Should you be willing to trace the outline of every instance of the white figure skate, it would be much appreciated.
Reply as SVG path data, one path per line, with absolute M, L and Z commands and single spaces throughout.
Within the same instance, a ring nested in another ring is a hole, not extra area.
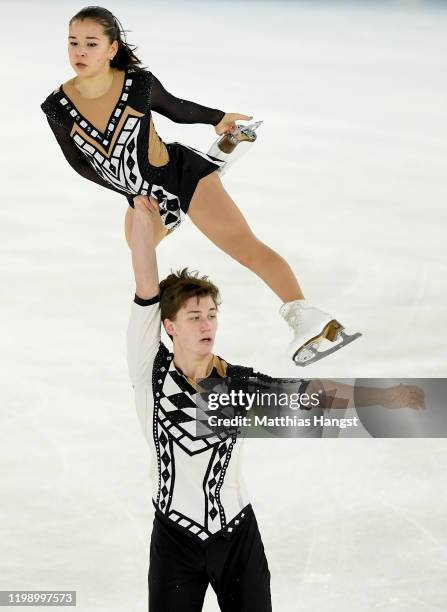
M 329 314 L 317 308 L 307 304 L 306 300 L 297 300 L 283 304 L 279 312 L 294 331 L 294 338 L 289 347 L 288 352 L 295 364 L 302 367 L 315 362 L 337 351 L 361 336 L 359 332 L 349 335 L 345 332 L 343 326 Z M 326 350 L 319 350 L 326 340 L 332 343 L 339 342 Z
M 213 144 L 207 154 L 226 162 L 218 170 L 221 177 L 231 165 L 243 155 L 245 154 L 257 138 L 256 129 L 262 124 L 262 120 L 246 126 L 238 125 L 237 129 L 232 133 L 226 133 L 219 137 Z

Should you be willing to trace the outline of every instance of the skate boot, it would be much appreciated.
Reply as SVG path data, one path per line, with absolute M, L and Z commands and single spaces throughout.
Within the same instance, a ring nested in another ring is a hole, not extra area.
M 222 176 L 230 166 L 244 154 L 257 139 L 256 129 L 262 124 L 262 120 L 246 126 L 238 125 L 237 129 L 230 133 L 226 133 L 219 137 L 219 139 L 213 143 L 207 154 L 218 159 L 227 162 L 218 169 L 219 174 Z
M 280 314 L 288 323 L 294 332 L 294 338 L 288 349 L 288 353 L 297 366 L 304 366 L 322 359 L 363 335 L 358 332 L 348 336 L 341 324 L 329 314 L 317 308 L 310 305 L 304 299 L 285 303 L 280 310 Z M 321 350 L 326 342 L 338 343 L 325 350 Z

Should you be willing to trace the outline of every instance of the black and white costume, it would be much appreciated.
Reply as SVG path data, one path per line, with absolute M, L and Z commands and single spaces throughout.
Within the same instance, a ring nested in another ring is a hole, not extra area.
M 235 435 L 218 437 L 211 429 L 208 436 L 196 436 L 197 417 L 196 391 L 174 365 L 173 356 L 160 340 L 160 309 L 157 297 L 153 303 L 136 298 L 132 305 L 132 310 L 128 331 L 128 358 L 130 377 L 135 390 L 135 402 L 139 419 L 152 453 L 151 474 L 153 485 L 153 501 L 155 508 L 179 530 L 195 539 L 199 543 L 212 539 L 222 532 L 228 537 L 234 533 L 245 517 L 250 505 L 245 485 L 241 473 L 239 460 L 243 439 L 237 439 Z
M 161 323 L 159 297 L 144 301 L 135 295 L 128 328 L 127 341 L 129 374 L 134 388 L 137 414 L 151 451 L 151 470 L 155 516 L 151 539 L 149 579 L 149 611 L 154 612 L 200 612 L 208 583 L 213 586 L 222 612 L 271 612 L 270 574 L 254 511 L 249 501 L 241 470 L 241 450 L 243 439 L 230 429 L 225 432 L 204 429 L 201 409 L 193 383 L 175 366 L 173 356 L 160 340 Z M 222 377 L 222 368 L 217 369 L 214 364 L 225 364 L 225 376 L 238 388 L 247 389 L 269 378 L 247 368 L 227 364 L 215 355 L 212 371 L 204 382 Z M 299 391 L 303 393 L 310 381 L 300 380 Z M 197 420 L 202 423 L 198 435 Z
M 159 299 L 142 300 L 136 296 L 132 306 L 127 337 L 129 373 L 134 388 L 137 413 L 151 451 L 151 468 L 155 514 L 150 551 L 149 582 L 149 612 L 200 612 L 208 584 L 215 590 L 221 610 L 225 612 L 271 612 L 270 574 L 258 526 L 240 471 L 239 456 L 242 440 L 232 436 L 222 438 L 212 432 L 207 436 L 196 437 L 195 421 L 197 408 L 193 398 L 197 392 L 174 364 L 173 356 L 160 340 L 160 314 Z
M 50 126 L 68 162 L 80 175 L 102 186 L 124 195 L 132 207 L 135 195 L 152 195 L 159 201 L 162 222 L 169 229 L 176 229 L 186 213 L 198 182 L 203 177 L 218 169 L 224 162 L 183 144 L 175 142 L 166 144 L 157 136 L 152 119 L 152 111 L 156 111 L 179 123 L 201 123 L 217 125 L 224 116 L 225 112 L 177 98 L 165 90 L 159 80 L 149 71 L 137 69 L 128 69 L 124 71 L 116 70 L 116 84 L 109 93 L 97 99 L 82 99 L 69 81 L 51 93 L 41 105 Z M 88 119 L 87 114 L 96 118 L 96 123 Z M 101 116 L 101 111 L 106 108 L 112 109 L 110 114 L 106 110 Z M 151 161 L 155 150 L 156 166 Z M 103 132 L 98 126 L 100 122 L 104 124 Z M 80 105 L 88 109 L 81 113 Z

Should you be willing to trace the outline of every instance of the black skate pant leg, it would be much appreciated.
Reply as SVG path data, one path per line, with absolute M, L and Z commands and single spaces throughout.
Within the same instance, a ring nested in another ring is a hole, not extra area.
M 209 582 L 205 570 L 205 560 L 203 548 L 189 537 L 171 529 L 155 517 L 152 531 L 150 547 L 150 561 L 148 577 L 149 599 L 149 612 L 201 612 L 207 587 Z
M 207 549 L 207 559 L 208 573 L 212 587 L 216 593 L 221 612 L 272 612 L 272 608 L 270 588 L 270 574 L 263 544 L 254 512 L 251 512 L 232 539 L 228 540 L 220 538 L 210 543 Z

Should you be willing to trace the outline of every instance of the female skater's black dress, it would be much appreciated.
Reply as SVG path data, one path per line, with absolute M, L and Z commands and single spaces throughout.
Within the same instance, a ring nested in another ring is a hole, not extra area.
M 68 162 L 83 177 L 124 195 L 131 207 L 136 194 L 151 195 L 157 199 L 160 205 L 160 213 L 164 225 L 171 230 L 177 228 L 186 213 L 198 182 L 203 177 L 218 169 L 224 162 L 188 146 L 176 142 L 166 144 L 160 141 L 167 150 L 169 159 L 164 165 L 158 167 L 150 164 L 148 156 L 148 143 L 153 123 L 150 111 L 158 112 L 178 123 L 201 123 L 217 125 L 224 116 L 225 112 L 177 98 L 166 91 L 157 78 L 150 71 L 129 69 L 125 71 L 121 94 L 109 119 L 106 132 L 101 132 L 83 116 L 66 94 L 61 86 L 46 98 L 41 107 L 47 117 L 50 126 Z

